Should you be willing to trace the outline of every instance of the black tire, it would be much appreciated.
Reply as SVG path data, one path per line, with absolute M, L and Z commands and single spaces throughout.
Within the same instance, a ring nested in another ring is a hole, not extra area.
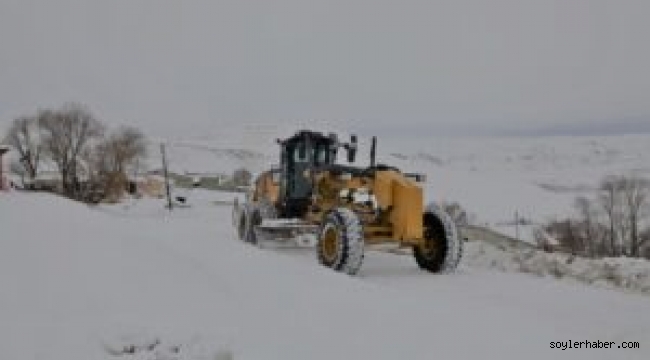
M 258 244 L 258 237 L 256 233 L 256 227 L 262 223 L 262 217 L 261 213 L 259 209 L 253 206 L 249 206 L 247 209 L 245 233 L 244 237 L 244 241 L 251 244 L 256 245 Z
M 356 274 L 362 265 L 364 254 L 364 248 L 363 227 L 357 215 L 352 211 L 346 208 L 338 208 L 329 213 L 322 224 L 318 240 L 317 250 L 319 262 L 325 266 L 350 275 Z
M 264 239 L 263 235 L 258 233 L 257 227 L 262 223 L 263 219 L 273 219 L 277 218 L 275 208 L 269 203 L 252 204 L 252 203 L 239 204 L 236 200 L 233 209 L 233 220 L 237 233 L 239 239 L 245 242 L 257 245 L 260 239 Z
M 459 264 L 463 253 L 463 245 L 462 241 L 459 237 L 457 228 L 451 217 L 437 206 L 432 204 L 427 207 L 424 216 L 424 228 L 425 246 L 414 246 L 414 256 L 416 261 L 420 268 L 435 273 L 446 273 L 453 272 Z
M 235 225 L 237 233 L 238 238 L 243 241 L 246 241 L 248 224 L 249 210 L 248 206 L 246 204 L 242 204 L 237 207 L 236 211 L 233 211 L 233 217 L 236 224 Z
M 247 230 L 246 237 L 246 242 L 254 245 L 258 245 L 260 237 L 257 234 L 257 226 L 262 225 L 262 219 L 264 218 L 262 214 L 262 210 L 256 207 L 252 207 L 248 215 L 248 223 L 246 229 Z
M 237 228 L 241 211 L 241 206 L 239 201 L 238 198 L 235 198 L 233 203 L 232 214 L 232 223 L 235 228 Z

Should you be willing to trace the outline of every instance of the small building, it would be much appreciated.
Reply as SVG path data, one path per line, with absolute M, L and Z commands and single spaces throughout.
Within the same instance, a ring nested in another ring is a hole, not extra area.
M 5 160 L 5 155 L 9 150 L 9 146 L 0 145 L 0 191 L 9 189 L 8 172 L 8 160 Z

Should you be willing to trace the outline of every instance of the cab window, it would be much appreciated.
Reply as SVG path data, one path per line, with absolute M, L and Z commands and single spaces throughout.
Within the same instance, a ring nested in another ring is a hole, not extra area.
M 323 164 L 327 163 L 328 159 L 328 154 L 327 149 L 323 148 L 325 147 L 320 147 L 318 150 L 317 158 L 317 162 Z
M 294 161 L 297 163 L 304 163 L 309 161 L 308 156 L 308 152 L 305 144 L 299 144 L 293 149 L 294 155 Z

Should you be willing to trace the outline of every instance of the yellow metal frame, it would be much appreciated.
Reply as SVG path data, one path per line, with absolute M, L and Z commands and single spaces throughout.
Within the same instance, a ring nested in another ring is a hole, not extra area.
M 311 208 L 304 220 L 315 225 L 320 225 L 328 212 L 337 207 L 344 207 L 349 208 L 359 215 L 364 227 L 364 238 L 367 243 L 378 243 L 397 242 L 404 245 L 424 245 L 424 234 L 423 215 L 424 209 L 422 188 L 416 182 L 397 171 L 391 170 L 375 171 L 374 176 L 359 176 L 350 178 L 334 175 L 327 171 L 314 174 L 315 194 Z M 378 219 L 374 215 L 373 210 L 362 205 L 348 203 L 339 197 L 341 190 L 366 188 L 373 193 L 384 216 Z M 272 203 L 276 203 L 279 197 L 279 184 L 275 183 L 271 171 L 262 174 L 257 180 L 253 197 L 253 201 L 267 200 Z

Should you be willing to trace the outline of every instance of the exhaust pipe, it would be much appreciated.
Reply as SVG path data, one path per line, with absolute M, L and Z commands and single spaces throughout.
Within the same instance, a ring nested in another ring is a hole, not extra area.
M 350 143 L 344 145 L 347 151 L 347 159 L 349 163 L 351 163 L 355 162 L 357 150 L 357 136 L 355 135 L 351 135 L 351 139 Z

